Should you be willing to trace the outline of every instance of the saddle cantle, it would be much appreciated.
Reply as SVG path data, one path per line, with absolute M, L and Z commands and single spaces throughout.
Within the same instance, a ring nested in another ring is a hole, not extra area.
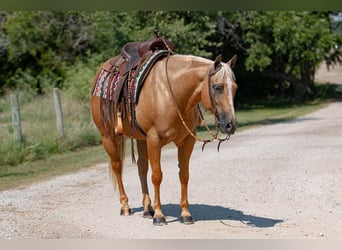
M 115 134 L 122 134 L 122 118 L 127 115 L 131 123 L 131 136 L 136 128 L 143 134 L 145 134 L 136 122 L 135 115 L 135 105 L 138 101 L 139 93 L 143 83 L 150 70 L 157 61 L 163 57 L 172 54 L 175 46 L 171 41 L 161 37 L 155 32 L 154 38 L 140 42 L 132 42 L 128 43 L 123 46 L 119 55 L 111 59 L 109 69 L 102 69 L 99 75 L 93 91 L 93 95 L 101 97 L 100 108 L 104 125 L 106 129 L 106 134 L 112 137 Z
M 126 74 L 134 65 L 138 60 L 142 58 L 149 52 L 153 52 L 157 50 L 164 50 L 173 51 L 174 49 L 174 44 L 170 41 L 163 38 L 164 37 L 155 36 L 154 38 L 141 42 L 131 42 L 124 45 L 121 50 L 121 56 L 125 61 L 126 62 L 121 65 L 119 70 L 121 74 Z

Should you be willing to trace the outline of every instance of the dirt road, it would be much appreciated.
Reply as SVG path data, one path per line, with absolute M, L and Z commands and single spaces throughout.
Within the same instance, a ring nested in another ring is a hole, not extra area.
M 178 205 L 180 190 L 176 157 L 176 152 L 174 148 L 163 150 L 162 159 L 164 178 L 161 189 L 161 195 L 164 213 L 167 217 L 168 226 L 154 227 L 151 220 L 142 218 L 141 195 L 136 167 L 127 158 L 124 178 L 126 183 L 126 188 L 134 214 L 128 218 L 119 215 L 120 208 L 117 195 L 114 194 L 108 174 L 107 164 L 100 164 L 86 171 L 59 177 L 52 180 L 13 190 L 0 192 L 0 239 L 34 239 L 57 238 L 69 239 L 80 238 L 122 239 L 131 238 L 176 238 L 180 239 L 213 238 L 289 238 L 293 239 L 320 238 L 342 238 L 342 102 L 336 102 L 323 109 L 290 122 L 265 126 L 238 133 L 232 137 L 230 141 L 221 145 L 220 153 L 216 153 L 216 144 L 207 145 L 205 150 L 202 154 L 199 143 L 195 148 L 191 162 L 189 192 L 190 208 L 196 223 L 189 226 L 179 223 L 180 210 Z M 321 72 L 320 77 L 324 77 L 325 72 Z
M 21 189 L 0 192 L 0 239 L 46 238 L 208 238 L 342 238 L 342 103 L 334 103 L 319 111 L 290 122 L 261 127 L 238 133 L 227 143 L 221 145 L 220 153 L 216 153 L 216 144 L 208 145 L 202 154 L 199 143 L 195 149 L 192 157 L 189 193 L 190 207 L 196 224 L 188 226 L 179 223 L 178 217 L 180 212 L 178 205 L 180 189 L 177 174 L 176 150 L 172 148 L 165 150 L 162 157 L 164 177 L 161 190 L 161 195 L 168 226 L 154 227 L 151 220 L 142 218 L 140 188 L 136 167 L 127 159 L 125 173 L 126 188 L 134 214 L 128 218 L 119 215 L 120 208 L 117 197 L 114 193 L 107 173 L 107 164 L 101 164 L 86 171 L 60 177 Z

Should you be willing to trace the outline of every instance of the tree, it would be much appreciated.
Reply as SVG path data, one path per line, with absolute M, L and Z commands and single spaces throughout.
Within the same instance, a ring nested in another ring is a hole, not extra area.
M 238 95 L 254 96 L 259 92 L 262 97 L 268 96 L 289 95 L 299 101 L 304 99 L 312 93 L 315 70 L 324 59 L 330 66 L 342 60 L 340 47 L 342 38 L 338 34 L 331 33 L 329 12 L 259 11 L 218 12 L 170 11 L 142 11 L 120 12 L 113 11 L 75 12 L 63 11 L 53 12 L 49 11 L 23 12 L 0 12 L 0 90 L 3 86 L 14 87 L 25 82 L 42 94 L 47 87 L 63 86 L 66 80 L 73 84 L 74 69 L 80 77 L 84 67 L 88 68 L 88 75 L 94 66 L 118 54 L 125 43 L 133 41 L 141 41 L 151 38 L 155 29 L 159 29 L 161 35 L 173 41 L 176 46 L 175 53 L 198 55 L 213 59 L 217 54 L 222 54 L 224 60 L 231 58 L 234 54 L 238 54 L 238 64 L 234 70 L 243 87 L 239 90 Z
M 73 61 L 77 55 L 84 53 L 88 48 L 92 40 L 91 33 L 91 23 L 88 21 L 86 13 L 80 12 L 56 12 L 46 11 L 28 12 L 14 12 L 7 15 L 7 19 L 3 26 L 8 44 L 6 44 L 6 49 L 7 53 L 6 57 L 7 63 L 13 66 L 9 69 L 12 75 L 3 80 L 8 87 L 17 87 L 22 79 L 27 79 L 31 83 L 25 83 L 35 88 L 38 93 L 43 93 L 46 86 L 58 86 L 61 82 L 65 65 Z
M 133 41 L 141 41 L 151 38 L 155 29 L 159 29 L 161 35 L 173 41 L 176 45 L 176 52 L 211 57 L 211 52 L 207 50 L 208 45 L 216 42 L 208 42 L 207 37 L 215 31 L 215 23 L 208 16 L 201 12 L 134 11 L 130 12 L 101 11 L 87 12 L 80 12 L 60 11 L 56 12 L 48 11 L 23 12 L 19 11 L 0 16 L 0 53 L 5 54 L 3 68 L 5 64 L 9 67 L 8 74 L 2 76 L 1 84 L 14 88 L 23 82 L 29 82 L 30 87 L 35 88 L 38 93 L 43 93 L 47 87 L 63 85 L 66 71 L 70 74 L 69 68 L 78 60 L 87 61 L 87 57 L 96 57 L 98 61 L 105 60 L 119 53 L 125 43 Z
M 315 71 L 319 65 L 323 60 L 327 60 L 331 63 L 337 63 L 341 58 L 341 51 L 336 49 L 335 45 L 340 42 L 338 36 L 331 32 L 329 24 L 329 17 L 328 13 L 320 12 L 268 11 L 269 12 L 250 12 L 241 14 L 244 19 L 242 26 L 245 31 L 244 40 L 248 47 L 248 54 L 246 60 L 245 65 L 249 71 L 259 71 L 262 75 L 279 83 L 280 90 L 288 89 L 296 101 L 301 101 L 311 95 L 313 90 L 314 78 Z
M 143 41 L 153 37 L 153 33 L 156 29 L 160 30 L 159 34 L 173 41 L 176 45 L 176 49 L 177 53 L 184 53 L 202 56 L 211 57 L 212 53 L 206 49 L 210 43 L 216 43 L 215 41 L 211 42 L 207 39 L 211 34 L 215 32 L 216 22 L 209 17 L 206 13 L 202 12 L 178 11 L 143 11 L 121 12 L 112 12 L 97 12 L 93 13 L 93 21 L 96 26 L 95 42 L 99 52 L 104 51 L 112 52 L 112 56 L 118 53 L 123 45 L 128 42 L 135 41 Z

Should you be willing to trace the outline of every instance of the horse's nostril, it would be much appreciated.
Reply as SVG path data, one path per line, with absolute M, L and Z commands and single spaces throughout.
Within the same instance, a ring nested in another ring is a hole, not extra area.
M 227 129 L 231 128 L 232 126 L 231 122 L 230 124 L 229 122 L 226 126 Z

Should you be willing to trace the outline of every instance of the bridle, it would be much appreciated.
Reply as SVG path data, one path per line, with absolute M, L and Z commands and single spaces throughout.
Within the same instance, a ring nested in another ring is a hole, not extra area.
M 168 74 L 167 66 L 170 55 L 168 55 L 166 59 L 165 68 L 167 81 L 168 85 L 175 108 L 176 106 L 177 113 L 183 125 L 189 134 L 196 140 L 203 143 L 202 147 L 202 151 L 203 151 L 206 144 L 213 141 L 218 141 L 217 151 L 219 151 L 221 143 L 230 139 L 230 134 L 223 138 L 218 138 L 218 134 L 219 132 L 217 128 L 216 129 L 216 133 L 213 133 L 210 129 L 204 117 L 200 108 L 199 104 L 197 104 L 197 106 L 202 123 L 211 137 L 210 139 L 203 139 L 196 136 L 186 124 L 176 102 L 175 98 L 170 82 Z M 208 93 L 211 105 L 215 115 L 215 119 L 217 119 L 218 113 L 216 106 L 214 102 L 214 99 L 211 93 L 211 79 L 210 81 L 211 76 L 215 75 L 220 69 L 221 71 L 222 66 L 220 63 L 215 69 L 215 70 L 210 69 L 208 72 Z
M 215 104 L 213 94 L 212 96 L 211 85 L 211 76 L 214 76 L 217 72 L 221 70 L 222 66 L 220 63 L 214 70 L 210 69 L 208 73 L 208 93 L 212 109 L 213 109 L 215 117 L 219 116 L 218 115 L 218 113 L 217 108 Z

